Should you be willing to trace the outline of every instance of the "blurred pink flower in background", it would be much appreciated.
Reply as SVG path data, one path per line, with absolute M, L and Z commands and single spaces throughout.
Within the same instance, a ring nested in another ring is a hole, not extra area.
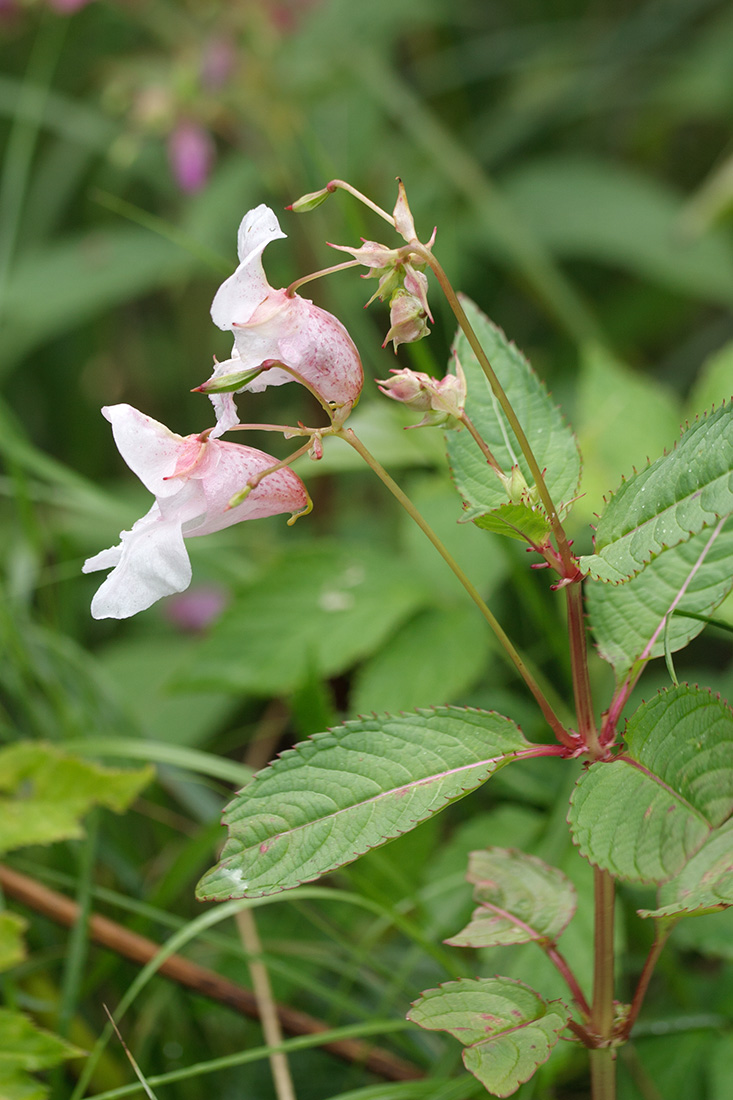
M 187 193 L 194 193 L 202 189 L 206 183 L 214 160 L 215 148 L 210 134 L 200 124 L 187 120 L 178 123 L 169 135 L 168 142 L 168 156 L 174 178 L 181 190 Z
M 228 81 L 233 72 L 237 58 L 237 50 L 231 39 L 221 35 L 217 35 L 210 38 L 203 46 L 199 73 L 202 88 L 207 91 L 215 91 L 221 89 Z
M 205 630 L 217 620 L 229 602 L 230 596 L 223 588 L 213 585 L 198 585 L 183 593 L 171 596 L 166 602 L 164 612 L 166 619 L 183 632 L 190 633 L 197 633 Z

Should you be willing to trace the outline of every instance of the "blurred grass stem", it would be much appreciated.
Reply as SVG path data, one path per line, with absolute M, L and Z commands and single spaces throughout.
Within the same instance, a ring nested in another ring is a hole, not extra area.
M 22 218 L 24 199 L 28 189 L 31 168 L 51 84 L 63 47 L 69 20 L 59 18 L 50 13 L 44 13 L 32 50 L 8 140 L 0 184 L 0 208 L 2 215 L 0 222 L 0 322 L 5 311 L 5 300 Z

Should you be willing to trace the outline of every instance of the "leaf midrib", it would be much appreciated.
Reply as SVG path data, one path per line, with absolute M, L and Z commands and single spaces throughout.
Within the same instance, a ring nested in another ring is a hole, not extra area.
M 295 834 L 302 830 L 336 819 L 341 815 L 359 808 L 375 804 L 401 791 L 407 792 L 448 777 L 503 761 L 519 758 L 532 748 L 516 750 L 458 767 L 446 770 L 438 775 L 428 776 L 405 785 L 391 788 L 387 791 L 381 791 L 367 799 L 336 810 L 331 813 L 284 830 L 267 839 L 240 849 L 235 858 L 240 859 L 251 852 L 260 849 L 263 843 L 271 844 L 283 836 Z

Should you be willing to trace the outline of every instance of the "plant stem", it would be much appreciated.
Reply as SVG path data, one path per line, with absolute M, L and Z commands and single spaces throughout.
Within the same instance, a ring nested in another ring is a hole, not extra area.
M 595 917 L 594 922 L 594 982 L 591 1021 L 591 1031 L 602 1042 L 610 1043 L 613 1037 L 614 1015 L 614 921 L 615 889 L 614 880 L 608 872 L 594 866 Z M 592 1100 L 615 1100 L 615 1051 L 608 1045 L 590 1051 L 592 1090 Z
M 503 471 L 493 454 L 468 415 L 464 412 L 460 418 L 460 420 L 469 432 L 481 451 L 490 467 L 499 475 L 503 475 Z
M 558 551 L 568 576 L 573 575 L 576 570 L 563 526 L 546 485 L 542 472 L 527 437 L 505 392 L 442 266 L 429 249 L 416 241 L 411 243 L 420 259 L 431 267 L 461 328 L 464 333 L 498 400 L 529 466 L 556 540 Z
M 327 275 L 351 268 L 360 264 L 359 260 L 352 260 L 328 267 L 304 276 L 293 281 L 286 289 L 286 294 L 290 299 L 294 296 L 298 288 L 310 282 Z
M 545 948 L 548 957 L 566 982 L 578 1007 L 586 1018 L 590 1018 L 591 1010 L 577 980 L 567 961 L 553 944 Z
M 569 639 L 573 687 L 579 735 L 584 745 L 586 745 L 592 758 L 596 759 L 603 755 L 604 751 L 600 744 L 594 718 L 587 655 L 586 633 L 582 595 L 582 585 L 578 582 L 572 582 L 566 587 Z
M 379 216 L 395 229 L 395 224 L 394 217 L 380 207 L 361 192 L 344 180 L 337 179 L 333 179 L 326 185 L 326 190 L 332 193 L 338 189 L 342 189 L 356 198 Z
M 616 1058 L 615 1051 L 610 1048 L 598 1048 L 590 1051 L 590 1056 L 592 1100 L 616 1100 Z
M 653 971 L 672 929 L 677 922 L 677 919 L 655 920 L 655 937 L 641 973 L 628 1016 L 623 1029 L 623 1037 L 627 1039 L 632 1030 L 640 1011 Z
M 577 745 L 556 714 L 516 649 L 472 583 L 435 533 L 417 510 L 412 502 L 351 429 L 342 428 L 333 433 L 354 448 L 380 479 L 431 542 L 467 592 L 491 628 L 503 648 L 530 690 L 557 739 L 567 748 L 575 750 Z

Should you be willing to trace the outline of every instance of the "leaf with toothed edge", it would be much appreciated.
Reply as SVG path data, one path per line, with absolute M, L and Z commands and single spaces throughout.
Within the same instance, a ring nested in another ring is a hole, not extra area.
M 565 874 L 536 857 L 514 849 L 491 847 L 470 853 L 467 880 L 475 884 L 474 899 L 478 904 L 468 925 L 445 942 L 451 945 L 478 948 L 519 944 L 540 940 L 555 942 L 573 917 L 576 907 L 576 889 Z
M 638 910 L 640 916 L 660 919 L 703 915 L 733 906 L 733 819 L 729 819 L 726 823 L 712 833 L 699 850 L 688 862 L 680 873 L 661 887 L 658 895 L 659 907 L 655 910 Z
M 684 684 L 661 692 L 638 708 L 627 723 L 624 753 L 612 760 L 593 763 L 579 778 L 572 796 L 568 818 L 574 840 L 583 855 L 600 868 L 630 881 L 663 883 L 679 873 L 712 835 L 733 813 L 733 711 L 724 701 L 707 691 Z
M 672 451 L 658 459 L 625 481 L 610 500 L 599 521 L 594 539 L 594 554 L 580 558 L 581 569 L 597 579 L 614 583 L 624 582 L 641 571 L 657 554 L 680 543 L 733 512 L 733 404 L 729 403 L 699 419 L 686 429 Z
M 526 752 L 536 752 L 512 721 L 495 713 L 454 707 L 440 707 L 397 716 L 363 718 L 314 736 L 286 751 L 252 780 L 226 808 L 223 819 L 230 832 L 219 863 L 201 880 L 196 894 L 203 900 L 222 900 L 234 897 L 259 897 L 285 890 L 323 875 L 411 829 L 486 781 L 492 774 Z
M 719 530 L 707 528 L 685 542 L 665 551 L 651 561 L 643 571 L 622 585 L 605 585 L 591 582 L 586 585 L 588 615 L 600 656 L 613 666 L 618 684 L 622 682 L 642 658 L 652 659 L 663 655 L 666 649 L 671 653 L 679 651 L 703 630 L 707 623 L 685 616 L 684 611 L 709 616 L 733 587 L 733 519 L 728 519 Z
M 425 1029 L 449 1032 L 464 1045 L 463 1062 L 492 1095 L 508 1097 L 533 1076 L 537 1068 L 547 1060 L 570 1016 L 567 1007 L 560 1001 L 546 1002 L 530 987 L 512 979 L 498 977 L 491 979 L 460 979 L 426 991 L 412 1006 L 407 1018 Z
M 570 502 L 577 494 L 580 481 L 580 458 L 575 437 L 541 381 L 522 354 L 473 302 L 462 296 L 461 302 L 484 350 L 512 405 L 534 452 L 556 507 Z M 508 514 L 509 501 L 503 485 L 490 468 L 478 447 L 466 430 L 446 432 L 447 450 L 455 485 L 467 505 L 470 518 L 493 513 L 492 529 L 513 537 L 524 537 L 526 526 L 528 537 L 535 541 L 542 530 L 550 531 L 542 507 L 532 508 L 520 503 Z M 467 378 L 466 412 L 506 474 L 517 464 L 531 486 L 534 481 L 516 439 L 464 334 L 459 329 L 453 344 Z

